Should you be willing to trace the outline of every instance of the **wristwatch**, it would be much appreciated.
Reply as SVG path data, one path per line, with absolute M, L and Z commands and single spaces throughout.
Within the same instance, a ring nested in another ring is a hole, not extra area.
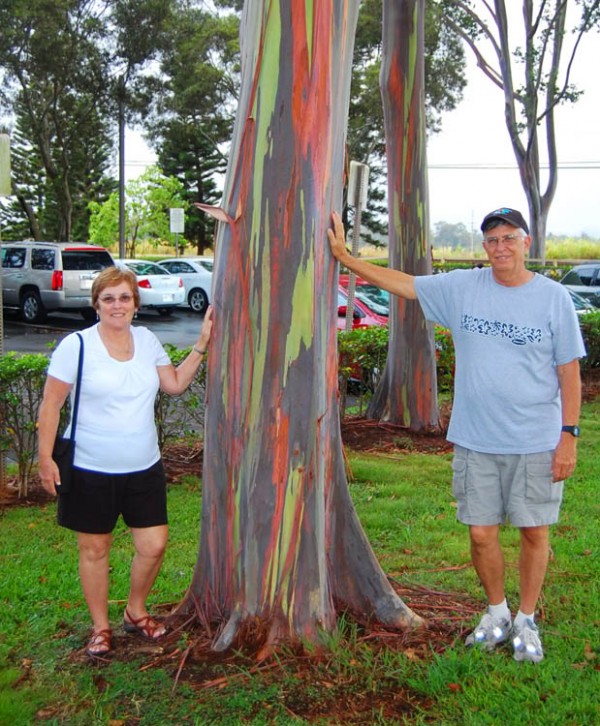
M 561 431 L 569 433 L 576 438 L 580 436 L 580 428 L 576 425 L 565 425 L 567 426 L 562 426 L 562 427 Z

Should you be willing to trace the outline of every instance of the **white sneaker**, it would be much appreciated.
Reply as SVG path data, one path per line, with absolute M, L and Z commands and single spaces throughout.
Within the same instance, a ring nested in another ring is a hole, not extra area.
M 536 663 L 541 661 L 544 657 L 542 645 L 539 636 L 539 630 L 533 621 L 529 619 L 525 619 L 519 627 L 513 626 L 512 633 L 512 639 L 514 651 L 513 657 L 517 661 L 528 661 Z
M 479 623 L 472 633 L 467 637 L 465 642 L 467 646 L 478 646 L 487 651 L 493 651 L 499 644 L 508 640 L 511 629 L 511 623 L 509 618 L 494 619 L 490 613 L 486 612 L 482 617 Z

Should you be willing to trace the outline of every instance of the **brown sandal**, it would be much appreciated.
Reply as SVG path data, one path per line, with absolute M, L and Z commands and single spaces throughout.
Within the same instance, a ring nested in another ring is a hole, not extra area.
M 109 628 L 98 631 L 93 631 L 90 639 L 85 650 L 86 655 L 92 658 L 101 658 L 112 652 L 112 630 Z M 96 648 L 101 648 L 100 650 L 96 650 Z
M 166 630 L 163 624 L 157 621 L 149 615 L 145 615 L 138 619 L 133 618 L 126 608 L 125 610 L 123 624 L 125 632 L 130 633 L 135 633 L 148 640 L 155 642 L 166 634 Z M 157 635 L 158 630 L 163 630 Z

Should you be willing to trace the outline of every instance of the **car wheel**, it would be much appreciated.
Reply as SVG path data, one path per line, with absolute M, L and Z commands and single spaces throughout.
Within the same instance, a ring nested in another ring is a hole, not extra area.
M 204 290 L 199 288 L 193 290 L 189 293 L 188 300 L 189 307 L 194 311 L 201 314 L 205 312 L 208 306 L 208 297 Z
M 157 310 L 160 316 L 170 316 L 172 313 L 172 308 L 168 307 L 160 307 L 162 308 L 157 308 Z
M 35 323 L 44 321 L 47 314 L 37 290 L 29 290 L 24 292 L 21 298 L 21 304 L 20 308 L 22 317 L 26 323 Z

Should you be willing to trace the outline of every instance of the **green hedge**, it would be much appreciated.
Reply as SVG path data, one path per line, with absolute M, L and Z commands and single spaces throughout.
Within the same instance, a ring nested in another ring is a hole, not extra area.
M 18 478 L 19 496 L 26 495 L 36 456 L 37 438 L 37 416 L 42 397 L 48 362 L 48 358 L 40 354 L 17 355 L 12 352 L 0 357 L 0 444 L 2 452 L 13 451 L 18 467 Z
M 349 393 L 359 396 L 368 396 L 376 389 L 385 366 L 388 349 L 388 327 L 359 328 L 354 331 L 338 331 L 339 372 L 340 380 L 346 383 Z M 449 392 L 453 390 L 454 376 L 454 347 L 451 335 L 448 329 L 435 325 L 435 340 L 438 386 L 438 392 Z
M 46 354 L 18 354 L 10 352 L 0 358 L 0 446 L 15 459 L 18 467 L 17 484 L 19 496 L 26 496 L 29 482 L 37 456 L 37 421 L 49 359 Z M 170 396 L 160 392 L 155 400 L 155 414 L 159 443 L 161 449 L 168 441 L 202 433 L 204 421 L 204 397 L 206 369 L 203 365 L 185 393 L 179 396 Z M 165 345 L 166 350 L 175 366 L 190 353 L 190 348 L 180 350 L 170 345 Z M 68 403 L 61 413 L 62 425 L 67 417 Z
M 349 380 L 361 379 L 364 387 L 373 390 L 383 371 L 387 357 L 388 337 L 387 327 L 357 329 L 349 332 L 338 331 L 338 345 L 340 357 L 340 376 Z M 450 332 L 441 326 L 435 325 L 435 341 L 437 365 L 438 392 L 452 391 L 454 379 L 454 346 Z M 580 325 L 588 355 L 581 360 L 582 375 L 587 375 L 600 367 L 600 311 L 586 314 L 580 317 Z
M 46 355 L 9 353 L 0 357 L 0 444 L 3 451 L 10 451 L 18 466 L 18 485 L 20 495 L 26 495 L 28 484 L 36 459 L 36 433 L 38 412 L 49 359 Z M 388 327 L 372 327 L 338 332 L 339 369 L 340 381 L 349 387 L 349 392 L 362 398 L 375 390 L 385 366 L 388 344 Z M 154 407 L 160 446 L 189 435 L 201 435 L 204 423 L 204 395 L 206 370 L 203 366 L 185 393 L 175 397 L 159 393 Z M 451 393 L 454 379 L 454 347 L 449 331 L 439 326 L 435 326 L 435 340 L 437 364 L 438 391 Z M 592 375 L 600 366 L 600 312 L 584 315 L 580 320 L 588 355 L 581 361 L 582 375 Z M 189 353 L 190 349 L 179 349 L 167 344 L 166 349 L 175 366 Z
M 600 311 L 596 312 L 588 313 L 580 317 L 580 324 L 586 347 L 587 355 L 581 362 L 582 372 L 587 375 L 594 370 L 600 368 Z

